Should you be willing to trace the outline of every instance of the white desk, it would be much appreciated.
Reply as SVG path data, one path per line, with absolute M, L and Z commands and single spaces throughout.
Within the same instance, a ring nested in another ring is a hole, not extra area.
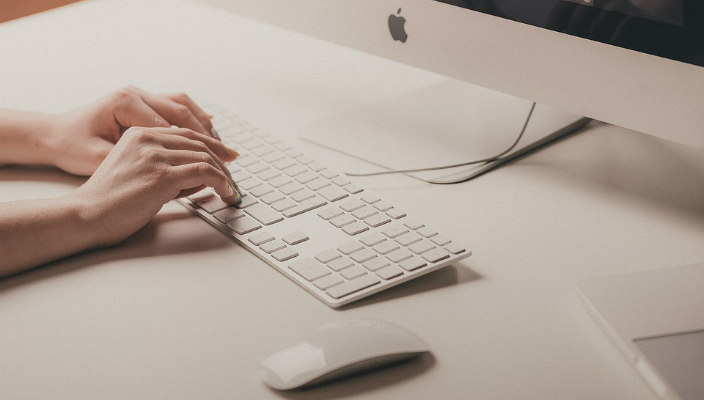
M 582 308 L 575 289 L 576 281 L 591 276 L 704 261 L 704 152 L 604 125 L 595 125 L 589 130 L 472 182 L 448 187 L 425 185 L 404 177 L 368 178 L 360 182 L 413 213 L 436 222 L 437 228 L 468 243 L 475 254 L 468 260 L 339 311 L 332 310 L 175 203 L 168 204 L 152 223 L 119 247 L 78 255 L 0 282 L 0 397 L 4 399 L 249 399 L 272 398 L 457 399 L 651 399 L 655 397 Z M 350 168 L 361 164 L 296 139 L 297 129 L 319 117 L 442 78 L 277 30 L 263 30 L 257 24 L 185 1 L 90 1 L 0 26 L 0 107 L 54 111 L 74 108 L 129 82 L 152 91 L 185 90 L 235 108 L 261 126 L 296 142 L 298 147 L 324 163 Z M 311 325 L 362 317 L 386 319 L 409 328 L 430 342 L 434 357 L 304 392 L 278 393 L 265 388 L 256 377 L 256 362 L 289 336 Z M 81 181 L 52 170 L 0 168 L 0 201 L 36 197 L 50 197 L 69 191 Z M 463 209 L 463 222 L 448 218 L 450 209 Z

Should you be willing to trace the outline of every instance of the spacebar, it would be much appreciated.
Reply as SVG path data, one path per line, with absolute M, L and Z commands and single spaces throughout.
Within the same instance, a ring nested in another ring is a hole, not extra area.
M 334 286 L 327 291 L 328 295 L 336 299 L 340 298 L 361 290 L 379 283 L 381 281 L 373 275 L 368 274 L 361 277 L 346 282 L 339 285 Z

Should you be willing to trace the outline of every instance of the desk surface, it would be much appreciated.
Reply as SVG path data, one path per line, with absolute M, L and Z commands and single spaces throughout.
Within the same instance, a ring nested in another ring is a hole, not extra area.
M 413 213 L 434 221 L 437 228 L 469 244 L 475 254 L 469 259 L 341 310 L 332 310 L 175 203 L 168 204 L 147 227 L 117 247 L 78 255 L 0 282 L 0 391 L 3 398 L 42 399 L 111 398 L 190 399 L 329 398 L 402 399 L 419 398 L 652 399 L 656 398 L 590 318 L 577 297 L 575 282 L 593 276 L 704 261 L 704 152 L 607 125 L 593 124 L 584 132 L 472 182 L 448 187 L 425 185 L 404 177 L 378 177 L 361 180 L 362 184 Z M 360 167 L 359 163 L 297 139 L 298 130 L 307 123 L 339 111 L 443 79 L 438 76 L 275 29 L 185 1 L 106 1 L 85 2 L 0 26 L 0 107 L 55 111 L 73 108 L 128 83 L 154 91 L 184 90 L 234 108 L 264 128 L 293 141 L 314 159 L 343 168 Z M 434 357 L 308 391 L 284 394 L 266 389 L 256 377 L 256 362 L 292 335 L 312 325 L 364 317 L 388 320 L 410 328 L 430 343 Z M 61 195 L 82 181 L 52 170 L 0 167 L 0 201 Z M 463 220 L 448 218 L 452 209 L 463 209 Z

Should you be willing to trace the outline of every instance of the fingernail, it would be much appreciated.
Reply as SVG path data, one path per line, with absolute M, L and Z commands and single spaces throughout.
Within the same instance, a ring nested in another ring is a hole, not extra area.
M 225 197 L 230 197 L 234 195 L 235 193 L 234 187 L 232 185 L 228 185 L 227 192 L 227 196 Z
M 240 155 L 237 151 L 227 146 L 225 146 L 225 147 L 229 154 L 231 154 L 234 158 L 238 158 Z
M 239 188 L 236 183 L 233 182 L 233 187 L 236 194 L 236 204 L 241 204 L 242 201 L 242 197 L 241 192 Z
M 209 113 L 205 113 L 206 117 L 209 119 L 213 119 L 214 117 L 215 116 Z

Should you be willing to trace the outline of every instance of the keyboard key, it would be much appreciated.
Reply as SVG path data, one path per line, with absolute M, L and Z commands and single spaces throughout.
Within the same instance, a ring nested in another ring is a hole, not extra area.
M 289 209 L 284 211 L 284 217 L 292 217 L 306 212 L 322 206 L 328 203 L 321 198 L 315 197 L 306 200 L 295 206 Z
M 371 247 L 386 240 L 386 237 L 384 236 L 380 233 L 375 231 L 364 235 L 364 236 L 360 238 L 360 241 L 367 246 Z
M 307 171 L 295 177 L 295 180 L 302 184 L 305 184 L 310 182 L 318 177 L 319 176 L 315 173 L 311 171 Z
M 375 203 L 381 200 L 379 197 L 372 193 L 367 192 L 361 196 L 361 199 L 366 202 L 366 203 L 371 204 Z
M 400 267 L 408 271 L 413 271 L 420 268 L 424 267 L 428 264 L 425 261 L 417 257 L 413 257 L 408 259 L 407 259 L 399 263 Z
M 265 203 L 270 205 L 285 198 L 285 196 L 279 192 L 273 192 L 265 195 L 260 198 L 261 201 Z
M 417 230 L 418 233 L 427 238 L 437 235 L 437 232 L 427 227 L 424 227 Z
M 389 217 L 384 214 L 376 214 L 369 217 L 364 220 L 365 223 L 372 227 L 378 227 L 385 224 L 390 222 L 391 220 Z
M 332 273 L 323 265 L 311 258 L 304 258 L 288 266 L 288 268 L 295 272 L 302 277 L 308 281 L 313 281 Z
M 400 247 L 397 243 L 393 241 L 388 240 L 383 242 L 382 242 L 374 246 L 373 249 L 380 254 L 384 255 L 396 250 L 400 248 Z
M 446 250 L 453 254 L 458 254 L 462 253 L 466 251 L 463 247 L 458 245 L 454 243 L 452 243 L 444 247 Z
M 246 179 L 237 181 L 239 188 L 246 190 L 250 190 L 250 189 L 255 187 L 261 183 L 261 182 L 258 178 L 254 177 L 251 177 Z
M 235 182 L 239 182 L 248 179 L 252 177 L 250 173 L 244 170 L 241 170 L 237 172 L 232 172 L 231 175 L 233 179 Z
M 308 165 L 308 169 L 309 167 L 312 171 L 319 172 L 325 170 L 326 168 L 325 166 L 317 162 L 313 162 L 309 164 Z
M 362 220 L 378 213 L 379 212 L 372 207 L 368 206 L 365 206 L 361 208 L 356 210 L 352 213 L 352 215 L 361 220 Z
M 393 208 L 394 207 L 390 204 L 384 201 L 381 201 L 374 203 L 373 206 L 380 211 L 383 212 L 387 211 Z
M 307 185 L 306 186 L 312 190 L 316 191 L 330 185 L 330 181 L 321 178 L 317 178 L 307 183 Z
M 331 202 L 337 201 L 349 196 L 349 194 L 342 189 L 336 186 L 329 186 L 320 190 L 318 193 L 327 200 Z
M 422 240 L 421 236 L 414 232 L 407 232 L 397 237 L 396 240 L 398 243 L 404 246 L 407 246 Z
M 338 299 L 351 294 L 380 283 L 381 282 L 379 278 L 371 274 L 367 274 L 360 277 L 335 286 L 327 290 L 327 294 L 336 299 Z
M 366 274 L 367 274 L 367 271 L 359 265 L 355 265 L 342 271 L 340 274 L 344 278 L 349 280 L 357 278 Z
M 406 213 L 396 208 L 392 208 L 392 209 L 386 212 L 386 214 L 392 218 L 397 219 L 398 219 L 402 218 L 406 216 Z
M 262 146 L 251 152 L 256 156 L 261 157 L 274 151 L 276 150 L 270 146 Z
M 447 238 L 443 236 L 438 235 L 431 238 L 432 242 L 439 246 L 444 246 L 450 243 L 451 241 Z M 456 253 L 452 252 L 455 254 L 458 254 Z
M 423 240 L 418 242 L 417 242 L 409 246 L 408 249 L 417 254 L 421 254 L 426 252 L 435 248 L 435 245 L 431 242 L 427 240 Z
M 346 255 L 348 255 L 363 248 L 363 246 L 361 242 L 354 240 L 356 241 L 351 241 L 343 244 L 336 249 L 340 251 L 340 252 Z
M 245 209 L 259 202 L 258 201 L 254 196 L 243 196 L 242 199 L 241 203 L 238 204 L 234 207 L 241 209 Z
M 229 227 L 235 232 L 240 235 L 248 233 L 261 228 L 261 225 L 254 219 L 248 216 L 244 216 L 228 222 L 227 225 Z
M 350 184 L 351 182 L 350 180 L 343 176 L 338 176 L 334 178 L 333 177 L 332 182 L 339 186 L 344 186 Z
M 248 171 L 253 174 L 258 174 L 270 168 L 268 164 L 262 162 L 258 162 L 248 167 L 247 168 Z
M 357 221 L 343 227 L 342 230 L 349 235 L 352 236 L 356 235 L 365 231 L 369 230 L 369 227 L 364 224 L 364 223 L 360 221 Z
M 342 187 L 347 191 L 352 194 L 357 194 L 363 192 L 364 190 L 362 187 L 356 184 L 349 184 Z
M 250 194 L 257 197 L 261 197 L 266 194 L 273 192 L 274 190 L 273 188 L 266 184 L 260 184 L 254 188 L 249 191 L 249 195 Z
M 318 215 L 322 218 L 326 220 L 329 220 L 333 218 L 343 214 L 345 212 L 338 207 L 334 206 L 333 206 L 319 212 Z
M 336 275 L 332 274 L 325 276 L 314 281 L 315 286 L 321 290 L 325 290 L 331 287 L 344 282 L 344 279 Z
M 328 267 L 334 271 L 338 272 L 354 265 L 354 262 L 348 257 L 342 257 L 334 260 L 328 263 Z
M 450 257 L 448 256 L 450 256 L 445 250 L 438 248 L 435 249 L 427 252 L 422 255 L 423 258 L 430 262 L 437 262 Z
M 264 225 L 271 225 L 278 222 L 282 221 L 283 217 L 269 206 L 259 203 L 260 204 L 255 204 L 250 207 L 246 208 L 245 212 L 251 216 Z
M 346 225 L 356 222 L 355 218 L 349 214 L 344 214 L 330 219 L 330 223 L 334 226 L 338 228 L 341 228 Z
M 261 232 L 250 237 L 248 240 L 249 241 L 256 246 L 259 246 L 264 243 L 274 240 L 275 238 L 271 235 L 265 232 Z
M 382 232 L 383 234 L 390 238 L 395 238 L 407 232 L 408 232 L 408 230 L 405 226 L 396 224 L 389 224 Z
M 281 171 L 283 172 L 289 176 L 294 177 L 308 170 L 304 165 L 299 164 L 295 164 Z
M 425 226 L 425 225 L 413 219 L 408 218 L 404 220 L 404 225 L 409 228 L 409 229 L 416 230 Z
M 219 196 L 213 196 L 199 203 L 198 202 L 198 206 L 210 214 L 212 214 L 223 209 L 230 207 L 229 204 L 222 201 Z
M 331 179 L 337 177 L 339 174 L 335 171 L 325 168 L 321 170 L 320 173 L 324 178 Z
M 303 189 L 303 186 L 296 182 L 290 182 L 280 187 L 279 189 L 282 193 L 286 195 L 290 195 Z
M 309 237 L 303 233 L 299 231 L 298 231 L 291 234 L 282 237 L 283 241 L 290 245 L 293 245 L 301 243 L 307 240 L 309 240 Z
M 411 252 L 404 248 L 402 248 L 394 251 L 386 255 L 387 258 L 393 262 L 398 263 L 402 261 L 412 257 L 413 255 Z
M 396 266 L 391 265 L 378 270 L 376 274 L 383 279 L 388 280 L 392 279 L 399 276 L 403 275 L 404 271 L 400 268 Z
M 314 162 L 314 160 L 304 155 L 300 155 L 302 156 L 295 157 L 298 162 L 304 165 L 306 165 L 310 164 Z
M 260 247 L 265 253 L 270 254 L 276 251 L 286 248 L 286 246 L 281 240 L 277 239 L 265 243 Z
M 291 179 L 284 175 L 280 175 L 278 176 L 273 178 L 267 181 L 270 185 L 276 188 L 282 187 L 292 181 L 291 180 Z
M 298 253 L 293 249 L 289 247 L 276 251 L 271 254 L 277 261 L 281 262 L 289 260 L 298 256 Z
M 351 212 L 360 208 L 364 206 L 365 204 L 364 202 L 357 198 L 351 198 L 349 199 L 344 201 L 340 203 L 340 208 L 348 212 Z
M 306 200 L 315 196 L 315 193 L 307 189 L 303 189 L 294 193 L 291 197 L 294 201 L 299 202 Z
M 213 214 L 216 219 L 222 223 L 227 223 L 233 220 L 244 216 L 246 214 L 241 210 L 234 207 L 229 207 L 219 211 Z
M 390 263 L 387 259 L 380 257 L 376 257 L 362 264 L 367 269 L 371 271 L 376 271 L 389 265 L 390 265 Z
M 326 264 L 333 260 L 334 260 L 341 257 L 340 253 L 336 250 L 335 249 L 331 249 L 320 253 L 315 256 L 315 260 L 316 259 L 321 262 Z
M 370 249 L 366 248 L 365 248 L 350 254 L 350 256 L 354 261 L 358 263 L 362 263 L 372 259 L 372 258 L 376 257 L 376 253 Z
M 280 170 L 283 170 L 296 164 L 296 163 L 293 159 L 289 158 L 283 158 L 279 160 L 273 163 L 274 164 L 271 165 Z
M 258 174 L 257 175 L 258 178 L 264 181 L 267 181 L 273 178 L 281 175 L 281 174 L 278 170 L 271 168 L 270 168 L 263 171 Z
M 271 164 L 275 162 L 284 158 L 285 156 L 283 153 L 279 152 L 275 152 L 267 154 L 261 159 L 267 163 Z
M 285 199 L 277 201 L 271 204 L 272 207 L 277 211 L 282 212 L 296 206 L 296 202 L 291 199 L 287 198 L 285 198 Z
M 187 197 L 193 204 L 197 205 L 199 203 L 216 195 L 209 189 L 205 189 Z
M 240 166 L 245 168 L 258 162 L 260 161 L 255 157 L 251 155 L 246 155 L 246 154 L 237 158 L 236 163 Z

